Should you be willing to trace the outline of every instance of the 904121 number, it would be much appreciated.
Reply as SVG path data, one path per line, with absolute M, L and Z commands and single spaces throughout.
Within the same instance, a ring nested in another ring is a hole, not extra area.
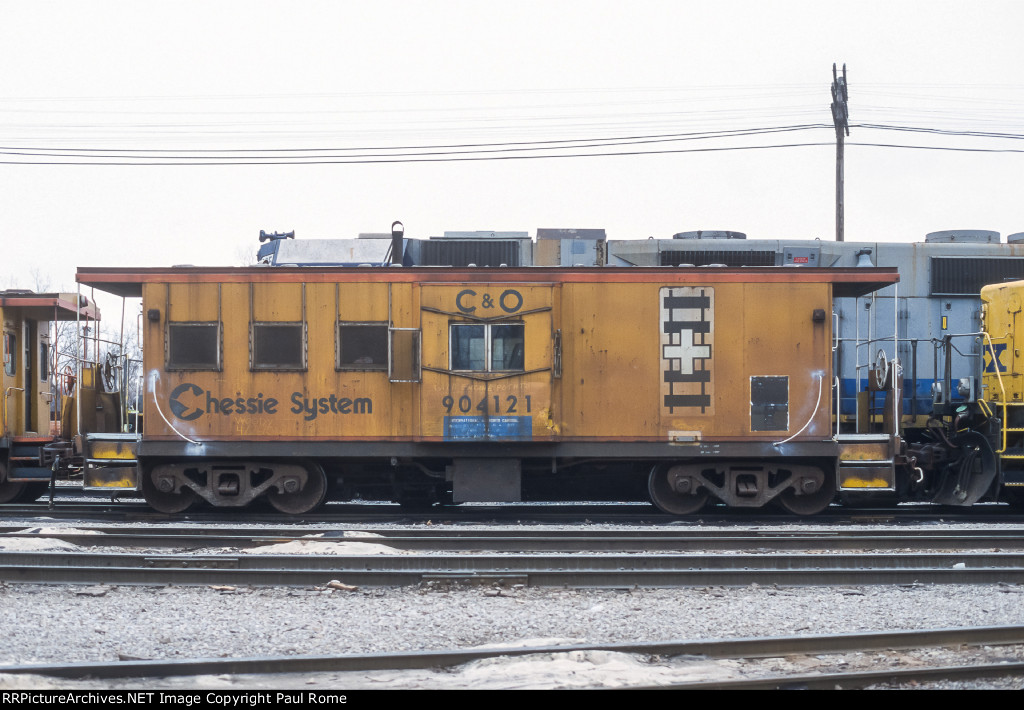
M 504 399 L 499 395 L 494 395 L 490 397 L 483 397 L 477 402 L 467 395 L 463 395 L 457 398 L 449 395 L 442 398 L 441 404 L 449 414 L 455 411 L 467 414 L 474 410 L 486 414 L 490 413 L 497 414 L 507 414 L 530 413 L 532 409 L 531 395 L 526 395 L 521 399 L 514 395 L 508 395 Z

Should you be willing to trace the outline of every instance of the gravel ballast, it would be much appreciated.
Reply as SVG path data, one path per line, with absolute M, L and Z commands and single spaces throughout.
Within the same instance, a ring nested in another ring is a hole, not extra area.
M 1024 624 L 1024 587 L 1013 585 L 926 585 L 842 587 L 764 587 L 601 590 L 506 588 L 429 583 L 416 586 L 345 590 L 324 588 L 83 586 L 0 584 L 0 664 L 22 665 L 34 663 L 117 662 L 121 660 L 280 655 L 320 655 L 450 649 L 502 644 L 526 645 L 583 644 L 729 638 Z M 680 670 L 627 658 L 587 654 L 573 658 L 539 659 L 533 674 L 526 672 L 521 659 L 501 667 L 490 664 L 486 673 L 385 673 L 294 678 L 195 677 L 160 681 L 58 681 L 22 676 L 0 676 L 0 687 L 130 688 L 338 686 L 353 688 L 450 687 L 580 687 L 587 684 L 660 683 L 680 678 Z M 706 663 L 688 670 L 712 678 L 735 662 Z M 988 685 L 947 685 L 942 687 L 1021 687 L 1013 678 Z

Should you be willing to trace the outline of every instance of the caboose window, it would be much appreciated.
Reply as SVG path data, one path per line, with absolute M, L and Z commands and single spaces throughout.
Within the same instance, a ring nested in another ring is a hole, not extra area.
M 220 370 L 220 323 L 175 323 L 168 323 L 167 338 L 167 370 Z
M 5 373 L 9 376 L 14 376 L 16 373 L 16 339 L 14 334 L 5 332 L 3 336 L 3 356 Z
M 451 370 L 463 370 L 482 371 L 486 370 L 486 333 L 487 325 L 452 325 L 450 331 Z
M 253 323 L 251 334 L 251 361 L 253 369 L 305 370 L 305 327 L 303 323 Z
M 40 374 L 40 381 L 48 381 L 50 372 L 49 368 L 50 364 L 50 343 L 42 340 L 40 343 L 40 366 L 39 370 Z
M 524 325 L 520 323 L 496 323 L 494 324 L 451 324 L 450 329 L 450 369 L 454 370 L 491 372 L 504 371 L 522 371 L 524 367 Z
M 496 324 L 490 325 L 490 343 L 491 347 L 490 370 L 495 371 L 515 371 L 524 369 L 524 324 L 518 324 Z
M 338 325 L 338 370 L 386 370 L 388 354 L 388 323 L 344 323 Z

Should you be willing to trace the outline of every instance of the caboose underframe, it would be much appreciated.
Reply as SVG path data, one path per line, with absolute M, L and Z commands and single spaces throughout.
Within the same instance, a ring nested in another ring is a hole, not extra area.
M 304 489 L 308 480 L 323 479 L 300 497 L 305 502 L 320 502 L 319 493 L 328 484 L 347 498 L 391 499 L 410 504 L 598 499 L 639 500 L 651 495 L 659 499 L 659 505 L 680 514 L 701 507 L 710 496 L 733 507 L 760 507 L 780 496 L 785 507 L 798 511 L 819 506 L 819 499 L 835 497 L 838 448 L 837 442 L 811 442 L 789 445 L 782 452 L 770 445 L 723 442 L 685 449 L 654 443 L 508 445 L 498 448 L 494 444 L 455 447 L 433 444 L 397 443 L 365 443 L 339 444 L 299 441 L 250 443 L 206 442 L 201 457 L 171 442 L 144 443 L 138 458 L 159 492 L 165 494 L 162 506 L 174 506 L 175 496 L 183 494 L 181 506 L 194 496 L 220 507 L 242 507 L 273 489 Z M 664 477 L 670 489 L 647 491 L 652 472 Z

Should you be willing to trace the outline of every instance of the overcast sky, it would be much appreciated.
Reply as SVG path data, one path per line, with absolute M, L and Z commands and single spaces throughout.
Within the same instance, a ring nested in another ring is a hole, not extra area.
M 408 236 L 423 238 L 450 230 L 535 230 L 539 227 L 605 228 L 612 239 L 659 237 L 694 229 L 738 229 L 752 238 L 834 238 L 835 139 L 829 107 L 832 62 L 848 65 L 851 129 L 846 151 L 846 240 L 917 241 L 930 231 L 960 227 L 1024 232 L 1024 152 L 964 152 L 936 148 L 1024 151 L 1024 2 L 717 2 L 483 1 L 464 2 L 80 1 L 0 1 L 0 241 L 0 287 L 72 287 L 76 266 L 239 265 L 256 247 L 259 230 L 296 230 L 298 238 L 353 237 L 362 232 L 383 232 L 400 219 Z M 1014 135 L 1001 138 L 871 129 L 863 124 Z M 692 140 L 698 133 L 798 127 L 784 132 Z M 569 157 L 578 154 L 652 152 L 657 154 Z M 915 145 L 926 149 L 879 147 L 864 144 Z

